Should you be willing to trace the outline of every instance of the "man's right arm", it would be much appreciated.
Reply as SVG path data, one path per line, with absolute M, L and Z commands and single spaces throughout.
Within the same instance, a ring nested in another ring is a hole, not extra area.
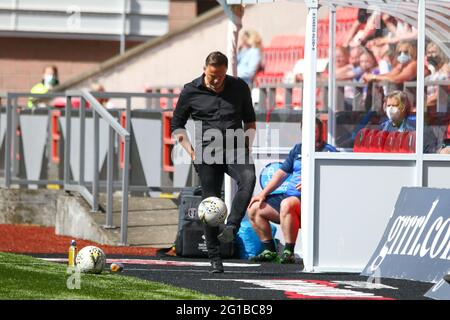
M 271 179 L 266 186 L 261 192 L 260 194 L 265 197 L 278 188 L 284 181 L 288 175 L 287 173 L 280 169 L 278 169 L 272 177 Z
M 175 109 L 173 113 L 171 124 L 171 130 L 172 136 L 176 142 L 181 144 L 183 148 L 187 151 L 190 156 L 192 160 L 195 160 L 195 155 L 194 150 L 190 141 L 187 135 L 187 132 L 185 128 L 185 125 L 190 115 L 190 109 L 187 95 L 183 92 L 181 92 L 180 96 Z
M 259 202 L 259 207 L 267 196 L 282 184 L 288 175 L 293 172 L 293 167 L 295 156 L 299 153 L 297 146 L 293 146 L 295 147 L 291 150 L 288 156 L 281 166 L 281 168 L 276 171 L 269 182 L 263 190 L 259 194 L 252 198 L 248 206 L 249 209 L 254 203 Z
M 293 172 L 294 159 L 298 154 L 297 146 L 295 146 L 290 151 L 288 156 L 283 163 L 280 169 L 278 169 L 272 177 L 272 178 L 260 194 L 265 197 L 277 188 L 283 183 L 287 176 Z
M 268 184 L 266 186 L 259 194 L 255 196 L 251 199 L 249 204 L 248 207 L 249 208 L 255 203 L 259 202 L 259 206 L 260 208 L 262 202 L 266 199 L 267 196 L 282 184 L 288 175 L 287 173 L 280 169 L 278 169 L 272 177 Z

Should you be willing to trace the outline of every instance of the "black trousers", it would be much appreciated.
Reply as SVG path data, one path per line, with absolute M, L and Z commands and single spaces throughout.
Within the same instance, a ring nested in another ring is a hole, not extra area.
M 205 164 L 203 163 L 194 165 L 199 176 L 202 188 L 202 199 L 213 196 L 221 198 L 222 188 L 225 173 L 232 177 L 237 183 L 238 189 L 234 197 L 229 215 L 227 221 L 227 225 L 235 227 L 235 232 L 239 229 L 241 221 L 245 215 L 247 207 L 252 197 L 256 180 L 255 171 L 255 167 L 253 163 L 239 164 Z M 209 258 L 213 259 L 220 256 L 220 243 L 217 237 L 219 233 L 219 227 L 211 227 L 204 224 L 204 230 Z

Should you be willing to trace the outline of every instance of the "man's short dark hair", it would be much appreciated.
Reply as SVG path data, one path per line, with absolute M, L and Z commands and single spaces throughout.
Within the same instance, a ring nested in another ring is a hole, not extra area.
M 205 61 L 205 66 L 207 66 L 211 65 L 216 67 L 219 66 L 224 66 L 228 67 L 228 60 L 226 56 L 222 53 L 218 51 L 214 51 L 216 52 L 211 52 L 207 57 Z

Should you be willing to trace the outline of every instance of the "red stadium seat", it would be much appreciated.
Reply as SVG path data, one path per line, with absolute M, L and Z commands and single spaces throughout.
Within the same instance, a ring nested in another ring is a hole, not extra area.
M 363 148 L 362 152 L 374 152 L 370 149 L 373 144 L 375 140 L 376 134 L 380 131 L 376 129 L 370 129 L 366 136 L 363 144 Z
M 169 107 L 170 105 L 169 100 L 171 100 L 171 107 L 174 108 L 175 108 L 178 101 L 178 97 L 174 98 L 161 97 L 160 100 L 160 107 L 163 109 L 165 109 Z M 172 89 L 163 88 L 159 90 L 161 94 L 167 94 L 171 93 L 178 94 L 182 91 L 181 90 L 180 88 L 176 88 Z
M 305 39 L 305 35 L 300 35 L 294 34 L 296 35 L 279 35 L 275 36 L 271 39 L 270 46 L 271 47 L 287 47 L 304 46 Z
M 302 91 L 300 88 L 296 87 L 294 87 L 292 93 L 292 102 L 293 108 L 297 108 L 301 107 L 302 95 Z
M 398 152 L 398 148 L 396 151 L 395 146 L 395 142 L 399 132 L 389 132 L 383 150 L 383 152 L 390 153 L 394 153 Z
M 411 132 L 406 132 L 406 133 L 403 138 L 400 142 L 399 152 L 404 153 L 415 153 L 416 133 L 415 131 L 409 131 Z
M 66 98 L 64 97 L 56 97 L 58 98 L 54 98 L 50 104 L 52 106 L 56 108 L 65 108 L 66 104 Z M 80 97 L 72 97 L 71 101 L 72 109 L 78 109 L 80 106 Z M 90 105 L 87 101 L 86 104 L 86 108 L 90 108 Z
M 399 153 L 406 152 L 402 150 L 402 145 L 403 145 L 405 140 L 407 140 L 408 134 L 410 132 L 399 132 L 399 133 L 396 137 L 395 141 L 394 142 L 394 149 L 396 153 Z
M 370 130 L 369 128 L 361 128 L 363 129 L 359 130 L 355 138 L 353 150 L 355 152 L 365 152 L 363 147 L 366 139 L 366 137 Z
M 374 137 L 374 138 L 372 141 L 370 148 L 370 152 L 373 152 L 378 153 L 383 152 L 384 146 L 386 142 L 389 132 L 385 131 L 378 131 Z
M 164 97 L 160 97 L 160 106 L 162 109 L 166 109 L 168 105 L 168 98 Z M 167 94 L 169 92 L 168 89 L 164 88 L 163 87 L 160 91 L 161 94 Z
M 338 8 L 336 11 L 336 18 L 338 19 L 355 20 L 357 19 L 358 15 L 359 8 L 353 7 L 347 7 L 343 8 Z

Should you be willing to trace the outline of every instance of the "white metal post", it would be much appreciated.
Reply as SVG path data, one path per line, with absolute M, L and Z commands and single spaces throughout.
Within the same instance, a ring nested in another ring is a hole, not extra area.
M 418 5 L 418 27 L 417 48 L 417 77 L 416 100 L 416 173 L 416 186 L 421 187 L 423 186 L 423 155 L 424 121 L 424 70 L 425 46 L 425 0 L 419 0 Z
M 318 13 L 318 0 L 305 0 L 308 10 L 306 25 L 305 50 L 305 66 L 303 94 L 302 127 L 302 174 L 301 178 L 302 188 L 301 214 L 303 242 L 303 258 L 305 271 L 313 271 L 314 261 L 314 187 L 315 161 L 314 157 L 315 147 L 315 127 L 316 105 L 316 81 L 317 35 Z
M 335 118 L 336 108 L 336 64 L 335 62 L 336 44 L 335 34 L 336 30 L 336 7 L 333 5 L 330 6 L 329 24 L 329 63 L 328 94 L 328 131 L 327 142 L 335 146 L 336 116 Z
M 122 28 L 120 38 L 120 54 L 122 54 L 125 52 L 126 48 L 126 34 L 127 16 L 128 0 L 123 0 L 122 22 Z
M 228 72 L 233 76 L 237 77 L 237 50 L 238 36 L 239 32 L 242 27 L 242 23 L 243 7 L 239 6 L 227 6 L 226 4 L 219 1 L 223 7 L 229 19 L 228 23 L 227 46 L 227 56 L 229 60 L 229 65 Z M 224 201 L 230 213 L 233 197 L 237 190 L 237 184 L 233 181 L 231 177 L 225 174 L 224 179 L 224 193 L 225 197 Z

